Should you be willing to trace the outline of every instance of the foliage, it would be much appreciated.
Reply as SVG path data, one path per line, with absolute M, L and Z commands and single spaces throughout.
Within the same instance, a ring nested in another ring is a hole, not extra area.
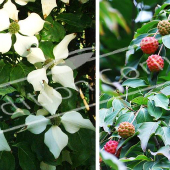
M 136 170 L 140 169 L 147 170 L 151 169 L 155 170 L 160 169 L 169 169 L 170 167 L 169 130 L 169 112 L 169 92 L 170 88 L 169 79 L 170 81 L 169 72 L 169 57 L 170 51 L 168 37 L 170 35 L 162 36 L 157 32 L 157 25 L 159 21 L 169 19 L 170 4 L 168 0 L 162 5 L 157 5 L 153 18 L 150 22 L 144 23 L 141 27 L 137 29 L 126 53 L 126 64 L 120 71 L 121 75 L 118 79 L 123 90 L 121 92 L 117 90 L 107 94 L 102 94 L 100 98 L 100 146 L 102 151 L 105 143 L 112 139 L 120 142 L 116 151 L 120 151 L 119 162 L 115 160 L 115 155 L 110 156 L 110 158 L 102 156 L 103 160 L 101 164 L 101 169 L 111 169 L 108 167 L 113 167 L 113 163 L 118 166 L 122 161 L 127 169 L 131 169 Z M 140 47 L 140 43 L 143 38 L 149 36 L 154 36 L 159 42 L 159 48 L 154 54 L 160 54 L 164 59 L 165 64 L 163 70 L 159 72 L 150 72 L 147 66 L 146 61 L 150 54 L 143 54 L 143 53 Z M 132 136 L 126 139 L 121 138 L 118 134 L 117 130 L 120 123 L 126 121 L 134 124 L 136 133 Z
M 95 169 L 95 153 L 94 140 L 95 136 L 94 129 L 94 112 L 92 107 L 90 111 L 87 106 L 94 103 L 94 92 L 89 87 L 94 88 L 94 66 L 94 61 L 86 63 L 94 54 L 95 14 L 95 1 L 71 0 L 72 1 L 59 0 L 56 5 L 56 0 L 0 0 L 0 78 L 0 114 L 1 118 L 0 127 L 0 169 L 7 170 L 32 170 L 79 169 Z M 83 94 L 83 99 L 79 94 L 79 89 L 81 89 Z

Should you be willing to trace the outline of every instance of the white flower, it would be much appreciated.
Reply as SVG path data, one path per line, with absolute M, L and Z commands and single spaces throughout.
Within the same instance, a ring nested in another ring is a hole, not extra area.
M 45 82 L 44 83 L 44 87 L 40 92 L 40 93 L 38 97 L 38 102 L 48 111 L 53 115 L 55 114 L 58 108 L 62 101 L 62 96 L 59 94 L 61 93 L 59 93 L 51 87 Z
M 26 57 L 29 53 L 28 50 L 30 49 L 31 45 L 35 44 L 38 45 L 38 41 L 36 37 L 34 36 L 33 35 L 37 33 L 43 28 L 44 24 L 45 21 L 41 19 L 39 15 L 35 13 L 31 13 L 25 20 L 22 20 L 18 22 L 14 21 L 15 22 L 10 23 L 9 16 L 6 10 L 5 9 L 1 9 L 3 10 L 0 10 L 0 31 L 4 31 L 4 30 L 8 29 L 9 32 L 7 33 L 0 33 L 0 52 L 5 53 L 9 51 L 11 47 L 12 43 L 12 39 L 11 38 L 12 34 L 15 34 L 16 36 L 16 41 L 14 45 L 14 48 L 17 53 L 21 56 L 22 56 Z M 23 36 L 19 34 L 19 32 L 22 34 L 26 35 L 28 36 Z
M 41 49 L 39 48 L 30 48 L 29 53 L 26 57 L 27 57 L 27 59 L 30 63 L 34 64 L 38 62 L 44 62 L 46 60 L 44 55 Z
M 51 70 L 52 75 L 52 79 L 54 82 L 58 82 L 65 87 L 67 87 L 77 90 L 75 85 L 74 82 L 73 72 L 71 68 L 67 66 L 54 66 Z
M 95 130 L 94 126 L 92 124 L 89 119 L 84 119 L 81 115 L 81 114 L 75 111 L 71 111 L 64 114 L 61 118 L 57 117 L 52 118 L 55 123 L 55 121 L 59 124 L 57 125 L 53 124 L 51 128 L 45 133 L 45 136 L 44 141 L 55 158 L 58 158 L 61 152 L 66 145 L 67 147 L 68 141 L 68 136 L 59 128 L 60 123 L 62 123 L 65 128 L 66 131 L 73 134 L 74 133 L 78 132 L 80 128 L 84 128 L 92 130 Z M 40 117 L 40 121 L 44 120 L 43 121 L 43 125 L 41 127 L 39 122 L 38 125 L 36 121 L 38 120 L 37 116 L 30 115 L 32 116 L 28 116 L 26 120 L 26 124 L 28 125 L 27 129 L 31 131 L 31 132 L 35 134 L 41 133 L 45 130 L 44 126 L 45 128 L 49 122 L 44 118 L 43 120 L 43 116 Z M 30 121 L 28 122 L 28 120 L 31 120 L 33 122 L 35 122 L 34 126 Z
M 41 91 L 43 88 L 43 81 L 47 82 L 48 84 L 48 79 L 46 75 L 46 69 L 44 68 L 40 68 L 42 69 L 38 69 L 33 71 L 29 73 L 27 77 L 27 81 L 33 85 L 35 91 Z
M 5 0 L 0 0 L 0 3 L 1 5 L 4 1 Z
M 12 0 L 8 0 L 4 5 L 3 8 L 8 14 L 10 19 L 15 20 L 13 21 L 18 21 L 18 12 L 19 12 L 16 7 L 11 1 Z
M 15 0 L 16 3 L 23 6 L 24 5 L 25 5 L 29 2 L 35 2 L 35 0 Z
M 56 0 L 41 0 L 43 15 L 45 19 L 51 12 L 56 6 L 57 8 L 57 5 Z M 60 0 L 63 2 L 68 4 L 69 2 L 69 0 Z
M 59 83 L 65 87 L 68 87 L 77 90 L 75 85 L 74 82 L 73 72 L 71 68 L 67 66 L 53 66 L 51 70 L 52 76 L 52 80 Z M 53 52 L 55 59 L 55 60 L 51 62 L 56 64 L 62 61 L 68 57 L 69 53 L 68 49 L 68 45 L 72 39 L 73 40 L 76 36 L 73 32 L 73 34 L 66 35 L 62 41 L 56 46 L 54 47 Z M 43 70 L 45 71 L 39 71 L 42 69 L 39 69 L 29 73 L 27 80 L 33 85 L 35 91 L 40 91 L 42 87 L 41 86 L 42 81 L 44 80 L 48 83 L 46 76 L 46 71 L 44 67 Z M 34 54 L 31 54 L 31 60 L 33 61 L 37 59 L 39 55 L 39 57 L 42 56 L 35 52 L 34 50 Z M 30 75 L 31 77 L 34 76 L 32 77 L 30 82 Z M 28 59 L 29 61 L 29 56 Z M 43 61 L 43 56 L 42 59 Z M 37 79 L 36 77 L 37 75 Z

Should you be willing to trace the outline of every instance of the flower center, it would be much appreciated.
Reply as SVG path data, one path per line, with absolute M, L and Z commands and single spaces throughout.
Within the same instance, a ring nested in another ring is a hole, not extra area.
M 56 117 L 50 119 L 50 120 L 53 126 L 54 125 L 59 126 L 61 122 L 61 118 L 58 116 Z
M 16 22 L 12 22 L 9 27 L 9 31 L 12 35 L 13 34 L 17 33 L 20 29 L 20 27 L 18 23 Z
M 54 61 L 53 59 L 48 59 L 44 62 L 44 66 L 45 66 L 50 69 L 55 66 Z

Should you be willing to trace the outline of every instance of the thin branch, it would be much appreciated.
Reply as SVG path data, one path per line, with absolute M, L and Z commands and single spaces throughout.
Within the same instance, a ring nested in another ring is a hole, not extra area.
M 158 53 L 159 56 L 161 52 L 164 45 L 162 44 L 160 49 Z
M 128 98 L 128 86 L 126 86 L 126 100 L 125 98 L 126 102 Z
M 157 31 L 154 35 L 153 37 L 155 38 L 159 31 L 157 29 Z
M 136 112 L 135 116 L 131 123 L 132 125 L 135 120 L 138 114 L 143 107 L 143 105 L 141 105 L 140 109 Z

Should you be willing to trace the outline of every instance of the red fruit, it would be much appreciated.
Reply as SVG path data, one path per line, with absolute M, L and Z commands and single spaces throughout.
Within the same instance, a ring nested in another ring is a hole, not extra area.
M 143 38 L 140 44 L 142 51 L 147 54 L 151 54 L 155 53 L 155 52 L 158 48 L 159 47 L 159 43 L 158 43 L 157 39 L 156 39 L 153 37 L 146 37 L 144 38 Z
M 162 57 L 158 55 L 152 55 L 150 56 L 149 56 L 146 62 L 147 62 L 147 65 L 150 71 L 153 72 L 157 72 L 163 69 L 164 65 L 164 61 Z
M 105 151 L 109 152 L 110 153 L 115 154 L 116 153 L 117 145 L 118 147 L 118 142 L 113 140 L 114 141 L 111 140 L 107 142 L 104 146 Z
M 133 136 L 135 133 L 135 127 L 133 126 L 134 125 L 128 122 L 123 122 L 121 123 L 120 124 L 118 130 L 118 134 L 123 138 L 127 138 Z

